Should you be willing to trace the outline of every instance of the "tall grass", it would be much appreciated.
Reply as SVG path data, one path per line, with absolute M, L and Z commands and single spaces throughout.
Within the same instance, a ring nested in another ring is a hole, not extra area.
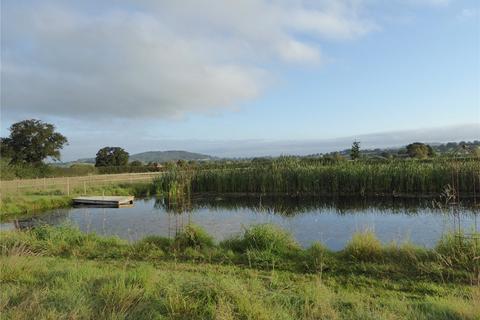
M 3 232 L 0 241 L 3 255 L 20 248 L 43 255 L 95 259 L 163 260 L 178 259 L 189 261 L 235 264 L 268 270 L 279 269 L 300 272 L 317 272 L 321 270 L 329 270 L 335 272 L 342 270 L 353 270 L 364 263 L 380 266 L 381 272 L 385 272 L 384 267 L 396 274 L 402 274 L 411 277 L 430 277 L 434 279 L 449 279 L 480 283 L 478 276 L 480 264 L 480 234 L 467 235 L 459 233 L 445 235 L 433 249 L 418 247 L 408 243 L 398 245 L 393 243 L 384 245 L 370 232 L 354 234 L 351 240 L 342 251 L 333 252 L 317 242 L 309 248 L 302 249 L 290 234 L 277 226 L 267 224 L 250 227 L 241 235 L 216 243 L 211 236 L 198 226 L 190 225 L 171 239 L 153 235 L 134 243 L 128 243 L 114 237 L 105 238 L 92 234 L 86 234 L 70 226 L 57 227 L 43 226 L 24 232 Z
M 342 161 L 329 164 L 319 163 L 310 164 L 300 161 L 295 161 L 287 159 L 280 159 L 267 164 L 253 164 L 249 167 L 243 168 L 220 168 L 208 170 L 192 170 L 186 173 L 172 173 L 157 178 L 154 182 L 155 187 L 158 191 L 167 192 L 174 190 L 178 195 L 180 191 L 191 193 L 215 192 L 220 193 L 267 193 L 294 194 L 333 195 L 400 195 L 416 196 L 431 195 L 440 195 L 447 186 L 453 187 L 457 193 L 470 196 L 479 191 L 480 180 L 480 161 L 466 161 L 460 162 L 439 160 L 430 162 L 414 161 L 366 162 Z
M 356 234 L 341 252 L 332 252 L 317 243 L 303 250 L 287 232 L 271 225 L 259 225 L 248 229 L 236 238 L 217 244 L 200 228 L 192 225 L 173 239 L 151 236 L 135 243 L 83 233 L 72 227 L 42 227 L 24 232 L 2 232 L 0 239 L 0 311 L 5 318 L 26 319 L 40 318 L 141 319 L 355 319 L 477 319 L 480 311 L 480 291 L 473 281 L 479 255 L 478 244 L 472 240 L 457 241 L 458 235 L 446 235 L 434 249 L 417 248 L 410 245 L 383 245 L 370 233 Z
M 395 280 L 385 279 L 380 282 L 364 277 L 352 277 L 348 285 L 341 276 L 323 280 L 314 275 L 295 274 L 288 272 L 262 272 L 242 269 L 237 267 L 170 262 L 154 265 L 143 262 L 132 264 L 53 258 L 9 255 L 1 257 L 0 290 L 0 312 L 5 319 L 210 319 L 220 320 L 239 319 L 292 319 L 458 319 L 475 320 L 480 311 L 478 301 L 480 293 L 477 289 L 460 284 L 452 286 L 424 281 Z

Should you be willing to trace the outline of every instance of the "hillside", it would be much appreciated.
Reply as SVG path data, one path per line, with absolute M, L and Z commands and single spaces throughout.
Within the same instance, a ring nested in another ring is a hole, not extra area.
M 136 160 L 144 162 L 142 163 L 157 162 L 161 163 L 164 162 L 182 160 L 198 160 L 213 160 L 217 158 L 208 155 L 179 150 L 169 150 L 167 151 L 149 151 L 136 154 L 132 154 L 128 157 L 130 162 Z M 84 158 L 71 162 L 74 163 L 95 163 L 95 158 Z
M 165 162 L 179 160 L 212 160 L 216 158 L 214 157 L 203 154 L 184 151 L 176 150 L 172 150 L 168 151 L 151 151 L 130 155 L 129 161 L 137 160 L 141 161 L 145 163 L 152 162 Z

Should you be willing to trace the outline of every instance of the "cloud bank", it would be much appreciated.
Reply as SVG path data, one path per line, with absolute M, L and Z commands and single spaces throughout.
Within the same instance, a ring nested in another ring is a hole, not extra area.
M 316 1 L 284 0 L 280 1 L 256 0 L 226 1 L 220 0 L 148 1 L 25 1 L 2 1 L 2 107 L 4 113 L 44 114 L 70 118 L 111 116 L 123 118 L 138 117 L 177 117 L 189 112 L 209 112 L 223 108 L 235 108 L 245 101 L 256 97 L 274 80 L 268 67 L 273 64 L 322 64 L 322 55 L 319 40 L 346 40 L 360 37 L 375 29 L 375 24 L 364 16 L 362 2 L 354 0 L 326 0 Z
M 202 153 L 220 157 L 246 157 L 292 155 L 303 155 L 332 152 L 349 148 L 354 140 L 361 141 L 361 149 L 399 147 L 416 141 L 428 143 L 440 143 L 456 141 L 470 141 L 479 140 L 480 124 L 476 123 L 410 130 L 382 132 L 329 139 L 320 139 L 268 140 L 264 139 L 222 140 L 190 139 L 172 139 L 138 138 L 125 136 L 119 137 L 112 137 L 114 143 L 123 147 L 132 154 L 148 151 L 183 150 Z M 101 139 L 96 139 L 80 136 L 73 139 L 63 152 L 62 161 L 70 161 L 82 158 L 94 157 L 99 148 L 103 147 Z

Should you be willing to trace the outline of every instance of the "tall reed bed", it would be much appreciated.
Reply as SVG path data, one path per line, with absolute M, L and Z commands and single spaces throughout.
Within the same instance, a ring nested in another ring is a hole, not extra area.
M 182 186 L 184 192 L 200 193 L 205 192 L 230 193 L 272 193 L 295 194 L 332 195 L 439 195 L 449 186 L 454 189 L 456 194 L 466 195 L 470 196 L 480 192 L 480 161 L 434 161 L 430 162 L 412 161 L 368 162 L 344 161 L 327 164 L 321 163 L 311 164 L 293 159 L 280 159 L 266 164 L 252 164 L 245 168 L 220 168 L 205 170 L 193 170 L 181 173 L 175 172 L 167 174 L 154 181 L 155 188 L 159 191 L 170 192 L 172 187 Z

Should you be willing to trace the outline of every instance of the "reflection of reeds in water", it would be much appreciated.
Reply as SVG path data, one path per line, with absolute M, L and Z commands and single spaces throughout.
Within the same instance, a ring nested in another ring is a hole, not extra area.
M 444 213 L 438 205 L 438 201 L 433 202 L 425 199 L 400 198 L 372 198 L 350 197 L 325 197 L 303 196 L 237 195 L 194 195 L 189 198 L 182 198 L 182 202 L 170 202 L 167 198 L 161 197 L 156 199 L 155 207 L 164 209 L 169 212 L 176 213 L 193 212 L 199 209 L 206 208 L 216 210 L 240 210 L 244 209 L 261 212 L 272 213 L 288 216 L 309 212 L 326 210 L 335 212 L 340 215 L 347 214 L 354 214 L 371 211 L 382 213 L 394 213 L 414 215 L 421 211 L 428 209 Z M 476 214 L 479 209 L 472 206 L 470 202 L 464 200 L 459 208 L 462 213 L 467 213 Z

